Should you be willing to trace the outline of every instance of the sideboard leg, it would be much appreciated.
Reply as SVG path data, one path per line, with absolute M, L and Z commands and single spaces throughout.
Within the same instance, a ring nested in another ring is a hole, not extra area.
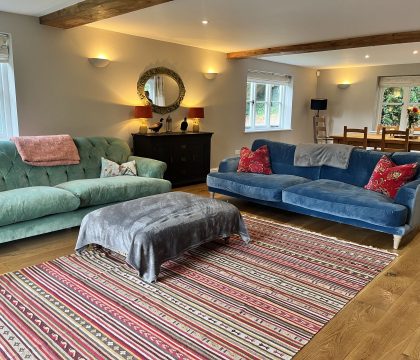
M 397 250 L 401 241 L 402 237 L 403 236 L 397 235 L 393 235 L 393 240 L 394 242 L 393 247 L 396 251 Z

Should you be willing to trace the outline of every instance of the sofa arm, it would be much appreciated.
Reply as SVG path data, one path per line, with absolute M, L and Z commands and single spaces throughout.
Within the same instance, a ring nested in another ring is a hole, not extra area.
M 408 183 L 403 186 L 399 190 L 395 199 L 395 203 L 403 205 L 408 208 L 408 223 L 410 227 L 414 228 L 420 225 L 420 180 L 416 180 Z
M 167 168 L 166 163 L 157 160 L 146 158 L 134 156 L 130 156 L 127 161 L 136 161 L 137 175 L 141 177 L 157 178 L 162 179 Z
M 218 171 L 223 173 L 232 172 L 236 172 L 238 168 L 239 160 L 241 158 L 237 157 L 230 157 L 232 158 L 227 158 L 223 160 L 220 162 Z

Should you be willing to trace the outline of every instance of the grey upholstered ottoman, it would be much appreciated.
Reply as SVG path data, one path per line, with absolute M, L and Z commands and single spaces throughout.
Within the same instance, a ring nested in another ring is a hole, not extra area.
M 239 234 L 246 244 L 250 241 L 248 233 L 240 213 L 236 207 L 223 201 L 195 196 L 191 194 L 180 192 L 171 192 L 125 202 L 99 209 L 90 213 L 83 219 L 75 251 L 81 252 L 88 244 L 96 244 L 106 248 L 126 255 L 126 262 L 136 268 L 144 281 L 151 282 L 156 281 L 159 273 L 161 264 L 166 261 L 180 256 L 184 251 L 221 237 L 226 238 L 233 234 Z

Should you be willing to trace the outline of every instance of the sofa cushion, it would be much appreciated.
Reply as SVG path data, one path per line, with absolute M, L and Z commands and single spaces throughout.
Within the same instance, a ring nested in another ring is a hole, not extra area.
M 253 141 L 252 148 L 253 152 L 254 151 L 264 145 L 267 145 L 269 149 L 271 166 L 272 172 L 275 174 L 284 174 L 293 175 L 309 179 L 315 180 L 319 178 L 320 167 L 300 167 L 294 166 L 294 157 L 296 146 L 291 144 L 284 143 L 261 139 Z
M 242 147 L 240 151 L 240 158 L 238 166 L 237 172 L 258 173 L 268 175 L 272 174 L 270 163 L 269 152 L 268 147 L 265 145 L 253 151 L 246 147 Z
M 57 185 L 56 188 L 60 188 L 69 191 L 75 195 L 80 199 L 80 207 L 85 207 L 89 206 L 105 204 L 130 200 L 146 196 L 167 192 L 171 190 L 171 184 L 168 180 L 129 176 L 116 176 L 116 177 L 76 180 Z
M 352 152 L 350 156 L 348 167 L 347 169 L 343 169 L 327 166 L 322 166 L 319 179 L 327 179 L 334 180 L 361 187 L 367 184 L 376 165 L 384 153 L 356 148 Z
M 101 171 L 100 176 L 101 178 L 119 176 L 137 176 L 137 171 L 136 164 L 135 160 L 130 161 L 125 163 L 119 164 L 110 160 L 106 159 L 102 157 L 101 160 Z
M 53 214 L 67 212 L 75 210 L 79 207 L 80 203 L 79 199 L 70 192 L 57 188 L 41 186 L 23 188 L 0 192 L 0 226 L 3 226 L 34 219 Z
M 397 165 L 402 165 L 416 162 L 420 164 L 420 152 L 414 151 L 410 151 L 412 152 L 394 152 L 391 156 L 391 160 Z M 420 167 L 419 167 L 415 176 L 414 179 L 419 179 L 420 177 Z
M 207 186 L 214 188 L 221 189 L 247 197 L 265 201 L 281 201 L 283 189 L 293 185 L 306 183 L 312 181 L 305 178 L 292 175 L 278 175 L 274 174 L 270 175 L 245 173 L 223 173 L 217 172 L 215 173 L 210 173 L 207 178 Z
M 283 202 L 319 212 L 327 213 L 336 216 L 359 220 L 369 223 L 386 226 L 399 226 L 404 225 L 407 217 L 407 208 L 402 205 L 394 203 L 392 199 L 380 193 L 374 192 L 352 185 L 332 180 L 322 179 L 290 187 L 283 191 Z
M 365 189 L 382 193 L 394 199 L 399 189 L 416 175 L 418 164 L 417 162 L 397 166 L 388 156 L 384 155 L 377 164 L 367 185 L 364 186 Z

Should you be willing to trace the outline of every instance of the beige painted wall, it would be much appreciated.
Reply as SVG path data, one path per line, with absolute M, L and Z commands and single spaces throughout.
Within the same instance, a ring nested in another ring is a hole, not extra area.
M 66 133 L 76 136 L 91 136 L 98 135 L 115 136 L 131 141 L 131 133 L 138 130 L 138 121 L 132 118 L 132 107 L 138 103 L 136 85 L 139 75 L 151 67 L 165 66 L 176 71 L 184 81 L 187 93 L 181 108 L 172 114 L 175 129 L 179 129 L 179 124 L 190 106 L 205 106 L 206 117 L 201 123 L 201 130 L 214 132 L 212 144 L 212 166 L 216 166 L 221 159 L 234 154 L 234 150 L 250 144 L 253 139 L 262 137 L 294 143 L 308 141 L 312 139 L 311 120 L 308 102 L 316 94 L 316 78 L 314 70 L 257 60 L 227 61 L 225 54 L 85 27 L 68 30 L 61 30 L 39 25 L 36 18 L 0 12 L 0 31 L 11 33 L 13 47 L 20 135 L 32 135 Z M 294 75 L 294 89 L 292 131 L 270 133 L 244 134 L 244 122 L 246 75 L 248 68 L 284 73 Z M 93 68 L 86 59 L 101 53 L 107 55 L 113 62 L 106 68 Z M 214 80 L 208 81 L 201 75 L 210 68 L 221 74 Z M 157 113 L 154 122 L 161 117 Z
M 317 96 L 328 98 L 328 108 L 327 112 L 330 123 L 330 134 L 342 134 L 344 125 L 360 128 L 366 126 L 371 130 L 375 129 L 374 124 L 377 124 L 378 78 L 382 76 L 413 75 L 420 75 L 420 64 L 410 64 L 406 65 L 393 65 L 364 67 L 346 68 L 326 70 L 322 70 L 318 82 Z M 337 88 L 337 84 L 347 81 L 352 85 L 347 89 L 342 90 Z

